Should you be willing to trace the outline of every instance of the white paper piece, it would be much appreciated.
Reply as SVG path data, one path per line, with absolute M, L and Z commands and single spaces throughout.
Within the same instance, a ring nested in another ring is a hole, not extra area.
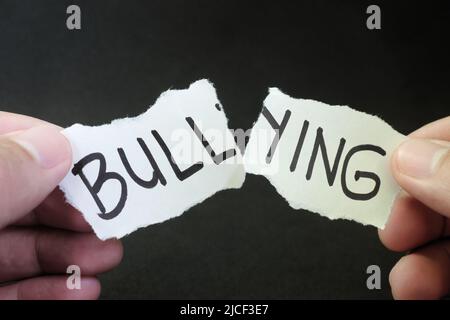
M 60 185 L 69 203 L 80 211 L 100 239 L 119 238 L 141 227 L 161 222 L 181 214 L 189 208 L 209 197 L 220 190 L 231 188 L 240 188 L 245 178 L 245 172 L 242 163 L 242 157 L 227 126 L 227 120 L 214 88 L 207 80 L 199 80 L 184 90 L 170 90 L 162 94 L 150 109 L 138 117 L 115 120 L 110 124 L 94 127 L 76 124 L 62 131 L 71 143 L 73 152 L 73 169 L 65 178 Z
M 389 159 L 394 149 L 404 140 L 404 136 L 397 132 L 379 118 L 357 111 L 345 106 L 331 106 L 317 101 L 291 98 L 276 88 L 271 88 L 264 102 L 263 111 L 252 129 L 251 136 L 244 155 L 244 162 L 247 173 L 264 175 L 293 208 L 316 212 L 331 219 L 343 218 L 383 228 L 390 213 L 392 204 L 400 189 L 391 176 L 389 165 Z

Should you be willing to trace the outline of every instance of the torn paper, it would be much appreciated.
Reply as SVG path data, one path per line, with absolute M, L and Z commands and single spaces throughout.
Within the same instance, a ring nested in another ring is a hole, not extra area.
M 227 120 L 212 84 L 205 80 L 199 80 L 184 90 L 170 90 L 162 94 L 153 106 L 139 117 L 116 120 L 110 124 L 94 127 L 76 124 L 62 131 L 71 143 L 73 154 L 73 168 L 60 185 L 69 203 L 80 211 L 100 239 L 119 238 L 141 227 L 161 222 L 181 214 L 189 208 L 211 196 L 218 191 L 230 188 L 240 188 L 245 178 L 241 154 L 227 125 Z
M 392 204 L 400 188 L 392 178 L 389 168 L 389 159 L 394 149 L 404 140 L 403 136 L 379 118 L 357 111 L 345 106 L 331 106 L 317 101 L 291 98 L 276 88 L 271 88 L 264 102 L 264 108 L 253 128 L 244 156 L 246 172 L 265 176 L 282 196 L 287 200 L 291 207 L 316 212 L 331 219 L 343 218 L 383 228 L 389 216 Z

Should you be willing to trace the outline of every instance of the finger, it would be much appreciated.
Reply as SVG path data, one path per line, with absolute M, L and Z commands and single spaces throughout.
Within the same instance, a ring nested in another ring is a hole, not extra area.
M 396 251 L 406 251 L 423 245 L 431 241 L 450 235 L 450 224 L 449 219 L 435 212 L 415 199 L 405 194 L 398 197 L 395 202 L 388 221 L 384 229 L 379 231 L 379 235 L 380 239 L 385 246 L 391 250 Z
M 58 129 L 62 129 L 57 126 L 46 121 L 24 115 L 17 114 L 5 112 L 0 111 L 0 135 L 9 133 L 15 131 L 25 130 L 32 127 L 45 125 L 46 126 L 50 126 Z
M 444 141 L 437 143 L 423 139 L 417 139 L 413 138 L 407 140 L 400 145 L 394 153 L 392 158 L 391 165 L 394 178 L 405 191 L 435 211 L 444 215 L 450 218 L 450 143 Z
M 80 282 L 80 289 L 69 289 L 67 285 L 67 276 L 45 276 L 25 280 L 6 286 L 0 288 L 0 299 L 3 300 L 83 300 L 91 300 L 96 299 L 100 296 L 101 287 L 99 281 L 93 277 L 81 277 Z
M 71 164 L 71 148 L 67 139 L 62 135 L 58 129 L 46 126 L 38 126 L 19 133 L 7 136 L 0 136 L 0 229 L 22 217 L 33 209 L 46 198 L 50 192 L 54 189 L 67 173 Z
M 446 241 L 430 245 L 419 250 L 400 259 L 391 272 L 389 278 L 393 295 L 395 299 L 438 299 L 450 292 L 450 241 Z
M 450 141 L 450 115 L 448 117 L 435 121 L 426 125 L 422 127 L 410 134 L 410 137 L 417 138 L 437 139 L 438 140 Z
M 0 274 L 0 282 L 25 278 L 47 273 L 65 273 L 68 265 L 79 265 L 82 275 L 94 275 L 108 271 L 120 263 L 123 253 L 121 242 L 114 239 L 103 241 L 99 240 L 94 234 L 86 233 L 78 233 L 47 229 L 38 230 L 34 228 L 8 228 L 0 232 Z
M 80 232 L 92 232 L 90 225 L 86 222 L 81 213 L 66 202 L 61 190 L 57 188 L 34 210 L 13 224 L 19 226 L 33 226 L 40 225 Z

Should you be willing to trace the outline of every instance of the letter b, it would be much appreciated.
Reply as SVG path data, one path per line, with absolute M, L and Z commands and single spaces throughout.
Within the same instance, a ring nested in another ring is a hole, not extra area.
M 109 220 L 117 216 L 123 210 L 127 197 L 127 187 L 125 179 L 121 175 L 116 172 L 106 172 L 106 161 L 102 153 L 93 153 L 88 155 L 75 164 L 72 170 L 72 175 L 79 175 L 83 182 L 94 199 L 101 212 L 98 214 L 102 219 Z M 108 213 L 98 195 L 104 183 L 109 180 L 115 180 L 119 182 L 121 187 L 121 193 L 120 198 L 115 208 Z M 93 185 L 89 181 L 83 171 L 83 167 L 95 160 L 99 161 L 99 170 L 97 178 Z

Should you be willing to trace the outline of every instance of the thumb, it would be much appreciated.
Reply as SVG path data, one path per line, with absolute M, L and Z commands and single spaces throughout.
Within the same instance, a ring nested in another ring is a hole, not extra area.
M 0 229 L 24 216 L 40 204 L 65 176 L 71 166 L 71 149 L 68 140 L 61 134 L 59 129 L 48 126 L 39 126 L 22 131 L 0 136 Z
M 401 144 L 397 149 L 393 155 L 391 163 L 394 177 L 403 189 L 411 195 L 432 209 L 450 218 L 450 142 L 433 140 L 417 139 L 409 139 Z

